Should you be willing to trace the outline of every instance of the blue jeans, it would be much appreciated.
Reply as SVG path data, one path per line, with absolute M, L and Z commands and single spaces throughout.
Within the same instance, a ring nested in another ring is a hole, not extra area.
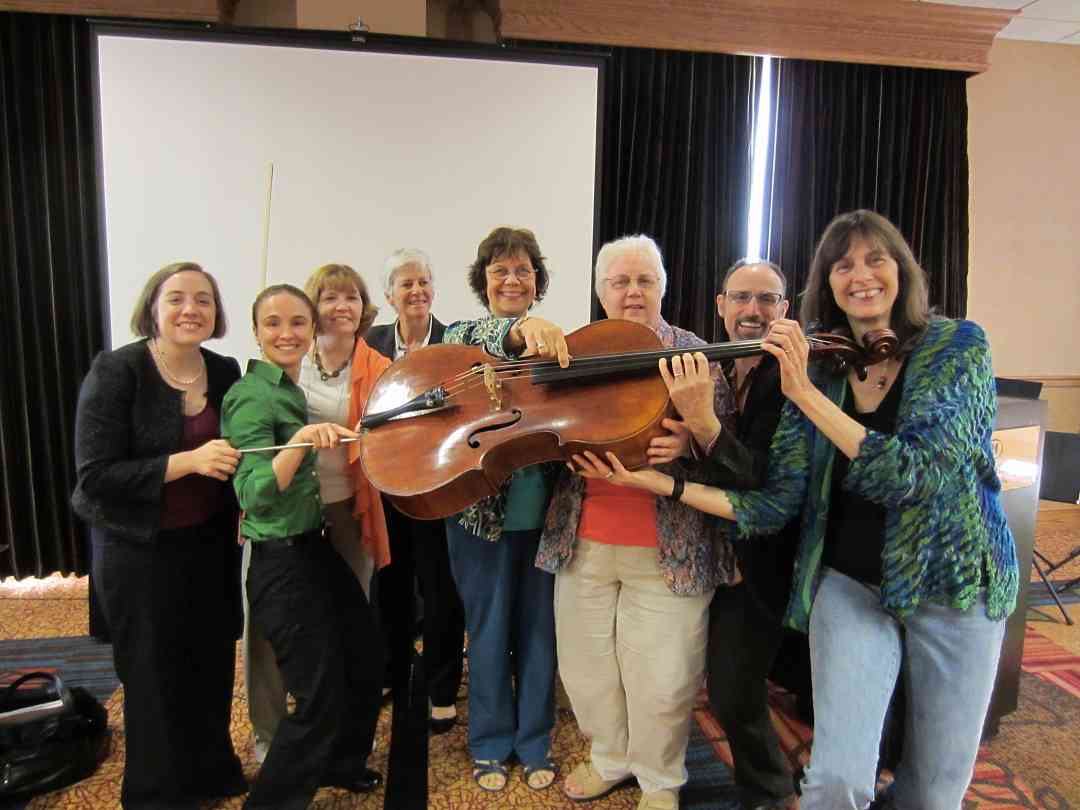
M 812 610 L 809 631 L 815 717 L 813 749 L 802 787 L 801 810 L 865 809 L 874 797 L 877 760 L 886 711 L 903 661 L 906 707 L 904 748 L 891 796 L 896 810 L 958 810 L 971 777 L 995 677 L 1006 622 L 986 618 L 984 597 L 966 611 L 925 603 L 902 622 L 881 608 L 879 591 L 826 567 Z
M 474 759 L 504 761 L 514 752 L 523 764 L 536 767 L 548 761 L 551 734 L 554 724 L 554 690 L 555 652 L 553 600 L 554 576 L 535 567 L 540 530 L 504 532 L 496 543 L 472 535 L 451 518 L 446 521 L 450 566 L 463 603 L 469 640 L 469 751 Z

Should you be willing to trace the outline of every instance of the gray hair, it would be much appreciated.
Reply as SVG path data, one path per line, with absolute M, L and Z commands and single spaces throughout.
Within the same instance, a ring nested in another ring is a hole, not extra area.
M 641 234 L 622 237 L 607 243 L 598 252 L 595 267 L 595 289 L 598 297 L 602 297 L 603 285 L 611 265 L 621 258 L 633 255 L 640 256 L 652 264 L 658 275 L 661 299 L 666 292 L 667 276 L 660 250 L 656 242 L 649 236 Z
M 419 265 L 433 279 L 433 273 L 430 259 L 424 251 L 414 248 L 404 248 L 395 251 L 385 260 L 383 270 L 383 281 L 384 293 L 389 296 L 393 287 L 394 277 L 398 270 L 408 265 L 413 264 Z

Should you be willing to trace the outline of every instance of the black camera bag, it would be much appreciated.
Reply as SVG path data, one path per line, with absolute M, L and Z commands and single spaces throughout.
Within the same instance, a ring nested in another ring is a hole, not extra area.
M 34 672 L 22 676 L 0 692 L 0 798 L 31 796 L 68 786 L 91 775 L 108 753 L 107 713 L 101 703 L 83 688 L 65 686 L 58 673 Z M 34 681 L 41 681 L 44 685 L 27 688 Z

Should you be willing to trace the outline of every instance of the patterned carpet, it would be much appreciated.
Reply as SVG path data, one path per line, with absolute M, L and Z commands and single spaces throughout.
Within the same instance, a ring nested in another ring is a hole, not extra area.
M 963 810 L 1063 810 L 1080 807 L 1080 741 L 1077 731 L 1080 714 L 1080 603 L 1066 606 L 1077 625 L 1069 628 L 1045 608 L 1029 611 L 1019 710 L 1003 719 L 999 735 L 983 746 Z M 23 670 L 40 666 L 58 667 L 74 684 L 85 678 L 99 694 L 108 693 L 112 678 L 102 646 L 86 639 L 86 580 L 53 578 L 37 582 L 0 582 L 0 635 L 9 641 L 0 642 L 0 670 Z M 430 739 L 429 807 L 438 810 L 465 810 L 471 808 L 577 808 L 557 788 L 542 792 L 528 790 L 515 767 L 508 789 L 497 795 L 482 792 L 470 778 L 464 724 L 459 724 L 452 732 Z M 730 775 L 730 756 L 723 732 L 701 703 L 694 713 L 692 741 L 687 760 L 690 782 L 684 789 L 681 802 L 686 810 L 730 810 L 736 806 Z M 81 810 L 117 807 L 124 752 L 121 688 L 106 699 L 112 738 L 110 754 L 96 775 L 64 791 L 36 798 L 27 805 L 30 810 L 61 809 Z M 806 761 L 811 743 L 811 731 L 796 718 L 791 695 L 776 689 L 772 694 L 773 718 L 792 765 Z M 560 702 L 552 756 L 565 773 L 586 757 L 587 747 L 563 698 Z M 257 772 L 246 709 L 246 696 L 238 676 L 232 719 L 232 735 L 249 777 Z M 324 810 L 383 807 L 384 791 L 361 797 L 331 788 L 319 792 L 314 807 Z M 380 718 L 377 746 L 369 764 L 386 773 L 391 713 L 388 707 Z M 594 810 L 633 810 L 641 793 L 631 787 L 590 805 Z M 1062 549 L 1080 542 L 1080 513 L 1072 512 L 1073 527 L 1062 530 L 1058 521 L 1050 521 Z M 231 799 L 207 807 L 240 808 L 243 799 Z M 1045 547 L 1041 534 L 1037 544 L 1052 559 L 1060 559 L 1057 549 Z M 463 698 L 457 707 L 463 716 L 468 710 Z M 11 640 L 48 639 L 28 644 Z

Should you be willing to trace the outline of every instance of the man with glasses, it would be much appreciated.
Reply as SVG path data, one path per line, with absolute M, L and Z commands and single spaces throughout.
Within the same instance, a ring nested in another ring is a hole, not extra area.
M 797 519 L 777 535 L 735 544 L 743 580 L 734 586 L 718 588 L 711 603 L 707 666 L 708 692 L 713 713 L 724 727 L 735 764 L 735 777 L 743 810 L 772 810 L 788 807 L 793 800 L 793 780 L 770 719 L 766 681 L 784 634 L 780 623 L 788 600 L 798 532 Z M 715 486 L 744 489 L 759 488 L 765 481 L 769 448 L 785 399 L 781 391 L 778 366 L 770 355 L 736 359 L 725 369 L 735 410 L 735 430 L 722 427 L 708 396 L 707 366 L 702 355 L 692 365 L 676 359 L 671 365 L 676 375 L 667 379 L 674 403 L 694 436 L 695 444 L 709 455 Z M 763 339 L 774 319 L 785 317 L 788 309 L 783 271 L 775 264 L 758 259 L 741 259 L 724 272 L 716 302 L 729 340 Z

